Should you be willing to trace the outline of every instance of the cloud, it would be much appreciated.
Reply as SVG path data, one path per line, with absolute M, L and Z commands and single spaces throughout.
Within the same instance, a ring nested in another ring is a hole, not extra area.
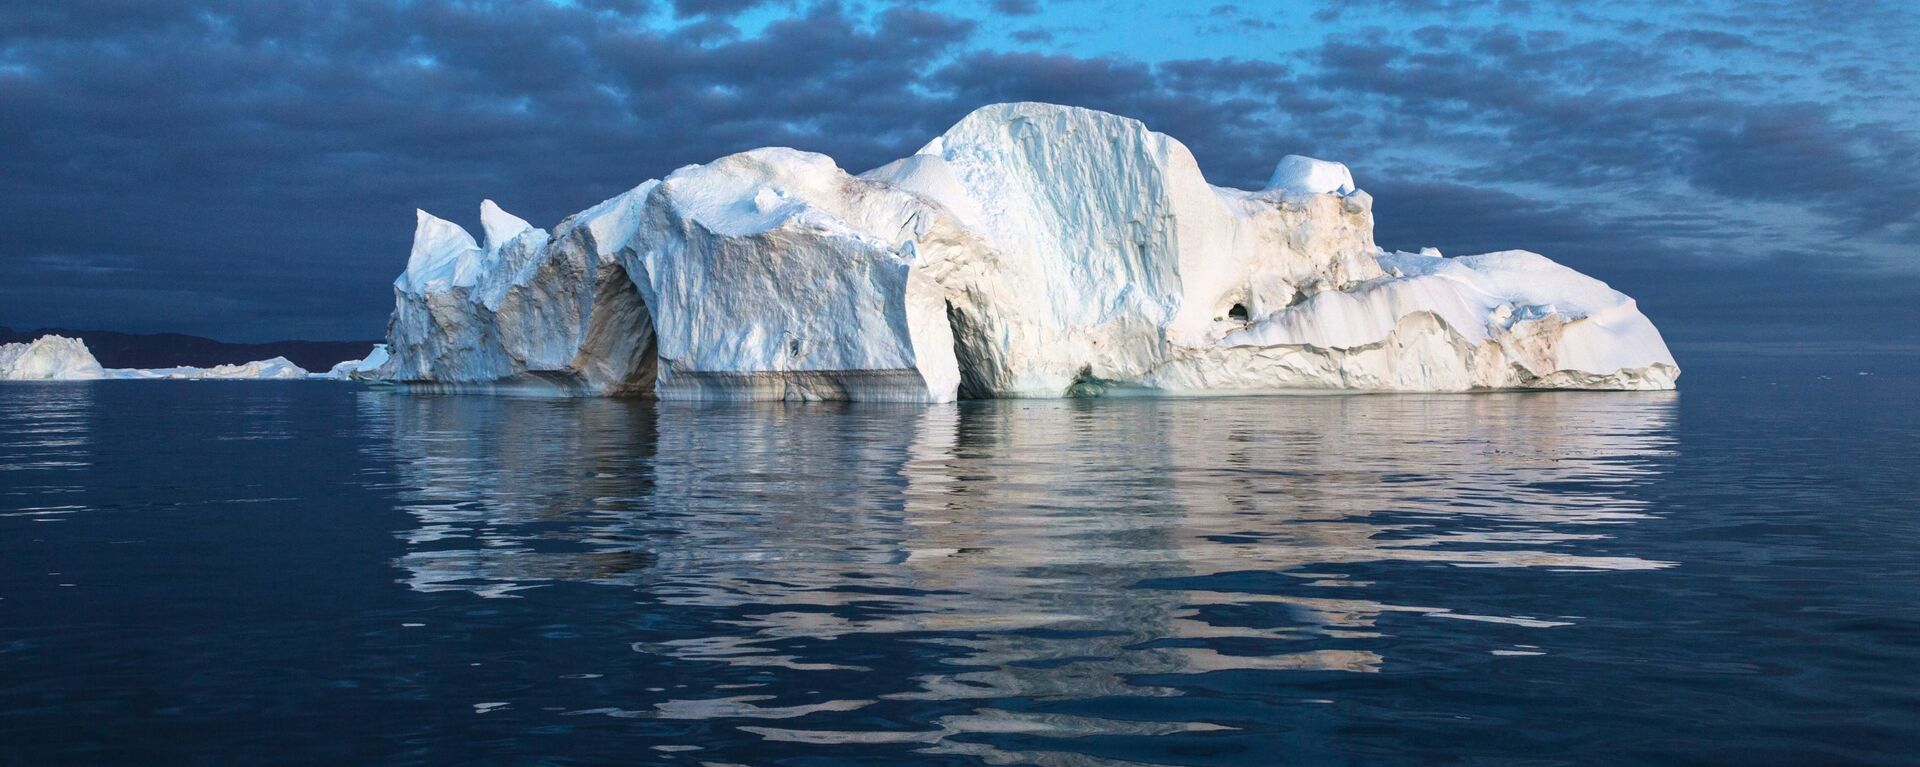
M 1203 31 L 1210 34 L 1228 34 L 1278 30 L 1280 25 L 1270 20 L 1258 16 L 1248 15 L 1238 4 L 1219 4 L 1210 8 L 1205 16 L 1213 22 L 1202 27 Z
M 0 121 L 11 156 L 0 187 L 6 258 L 0 262 L 0 302 L 10 323 L 186 329 L 238 336 L 263 326 L 278 334 L 293 315 L 311 332 L 362 337 L 378 334 L 391 297 L 386 284 L 403 259 L 413 206 L 468 219 L 480 198 L 491 195 L 532 220 L 550 222 L 674 167 L 769 143 L 824 151 L 853 164 L 875 164 L 921 142 L 955 114 L 913 87 L 923 71 L 971 33 L 972 21 L 900 7 L 863 19 L 830 4 L 774 21 L 750 39 L 649 25 L 642 5 L 509 3 L 486 6 L 429 0 L 410 4 L 215 4 L 187 10 L 129 3 L 121 13 L 78 14 L 59 8 L 0 12 L 7 38 L 0 79 L 0 111 L 29 119 Z M 134 299 L 44 268 L 39 256 L 107 252 L 136 264 L 120 284 L 148 286 Z M 229 316 L 189 310 L 194 295 L 231 297 L 243 310 Z
M 1379 0 L 1362 6 L 1340 0 L 1333 0 L 1315 12 L 1315 18 L 1324 21 L 1338 20 L 1351 13 L 1365 11 L 1381 15 L 1439 15 L 1455 19 L 1462 19 L 1476 12 L 1493 11 L 1510 16 L 1523 15 L 1532 12 L 1532 4 L 1526 0 Z
M 1382 108 L 1424 123 L 1415 129 L 1487 160 L 1474 169 L 1476 180 L 1526 179 L 1573 188 L 1677 183 L 1730 200 L 1783 201 L 1818 209 L 1830 217 L 1833 231 L 1889 228 L 1911 223 L 1920 212 L 1920 140 L 1913 133 L 1844 117 L 1830 106 L 1802 101 L 1769 99 L 1695 86 L 1653 91 L 1601 86 L 1632 82 L 1654 84 L 1677 68 L 1674 61 L 1625 41 L 1590 41 L 1559 34 L 1495 29 L 1450 33 L 1446 48 L 1410 48 L 1382 39 L 1329 43 L 1315 52 L 1319 88 L 1381 103 Z
M 770 0 L 670 0 L 674 15 L 679 18 L 708 17 L 723 18 L 730 17 L 767 4 Z M 631 12 L 644 8 L 644 3 L 632 3 L 627 10 Z
M 1041 28 L 1029 28 L 1013 31 L 1009 36 L 1017 42 L 1032 44 L 1041 43 L 1048 43 L 1054 41 L 1055 37 L 1051 31 Z
M 1663 46 L 1696 48 L 1717 51 L 1727 51 L 1743 49 L 1750 49 L 1758 47 L 1751 39 L 1745 36 L 1718 30 L 1690 29 L 1677 29 L 1663 32 L 1656 38 L 1656 42 Z
M 990 4 L 993 10 L 1001 14 L 1012 16 L 1032 16 L 1040 13 L 1040 8 L 1036 0 L 992 0 Z

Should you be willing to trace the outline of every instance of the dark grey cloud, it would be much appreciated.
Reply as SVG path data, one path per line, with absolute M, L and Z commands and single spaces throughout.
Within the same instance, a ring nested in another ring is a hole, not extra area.
M 1220 4 L 1210 8 L 1205 16 L 1212 22 L 1202 27 L 1203 31 L 1212 34 L 1229 34 L 1237 32 L 1278 30 L 1280 25 L 1259 15 L 1247 13 L 1242 7 L 1236 4 Z
M 1040 13 L 1040 8 L 1036 0 L 991 0 L 990 6 L 998 13 L 1011 16 L 1032 16 Z
M 985 48 L 978 20 L 916 7 L 710 0 L 242 2 L 16 4 L 0 9 L 0 137 L 9 154 L 0 190 L 0 323 L 197 331 L 237 338 L 377 336 L 391 303 L 387 283 L 403 264 L 415 206 L 467 222 L 483 196 L 544 225 L 651 177 L 752 146 L 783 145 L 824 152 L 855 172 L 907 153 L 982 103 L 1047 100 L 1133 115 L 1189 144 L 1215 183 L 1256 187 L 1287 152 L 1346 160 L 1377 199 L 1382 245 L 1464 253 L 1519 246 L 1544 252 L 1632 292 L 1672 336 L 1699 339 L 1844 333 L 1862 323 L 1888 338 L 1911 337 L 1920 323 L 1920 286 L 1899 261 L 1920 255 L 1920 154 L 1899 67 L 1829 47 L 1842 34 L 1790 2 L 1751 15 L 1687 13 L 1668 21 L 1561 11 L 1552 24 L 1528 26 L 1549 11 L 1500 1 L 1401 0 L 1393 30 L 1345 14 L 1296 55 L 1254 59 L 1205 52 L 1164 60 Z M 1059 25 L 1037 4 L 1012 38 L 1042 46 Z M 1229 26 L 1261 15 L 1224 4 L 1181 17 Z M 981 10 L 1024 14 L 1023 3 Z
M 1664 46 L 1692 48 L 1723 51 L 1758 48 L 1757 44 L 1746 36 L 1719 30 L 1687 29 L 1676 29 L 1660 33 L 1656 39 L 1657 43 Z
M 1032 44 L 1039 43 L 1046 43 L 1054 41 L 1055 37 L 1054 33 L 1049 30 L 1035 27 L 1018 30 L 1010 33 L 1010 37 L 1017 42 Z
M 865 20 L 829 4 L 773 23 L 753 39 L 711 32 L 705 21 L 669 30 L 648 24 L 641 5 L 429 2 L 408 4 L 205 4 L 197 8 L 126 5 L 125 13 L 61 8 L 0 12 L 7 34 L 0 80 L 0 111 L 29 119 L 0 121 L 11 158 L 0 187 L 5 259 L 0 265 L 0 323 L 196 330 L 226 335 L 376 336 L 390 298 L 385 284 L 403 261 L 413 206 L 465 221 L 489 194 L 530 219 L 549 222 L 678 165 L 770 143 L 825 151 L 859 168 L 901 153 L 959 115 L 913 90 L 921 72 L 970 34 L 972 22 L 900 7 Z
M 675 16 L 681 18 L 704 17 L 729 17 L 768 4 L 769 0 L 671 0 L 671 5 Z
M 1356 13 L 1387 14 L 1437 15 L 1460 19 L 1476 12 L 1491 11 L 1510 16 L 1528 14 L 1534 7 L 1530 0 L 1376 0 L 1370 3 L 1358 4 L 1339 0 L 1327 3 L 1313 14 L 1318 20 L 1331 21 Z
M 1438 47 L 1404 47 L 1383 39 L 1331 43 L 1316 52 L 1316 83 L 1322 88 L 1372 99 L 1381 108 L 1428 123 L 1414 129 L 1429 135 L 1450 134 L 1451 142 L 1497 159 L 1482 164 L 1477 180 L 1543 179 L 1549 184 L 1599 186 L 1674 180 L 1730 200 L 1790 202 L 1826 212 L 1835 231 L 1904 227 L 1920 216 L 1920 137 L 1877 123 L 1848 119 L 1824 103 L 1747 99 L 1737 93 L 1697 86 L 1650 93 L 1617 84 L 1647 82 L 1672 69 L 1672 61 L 1630 41 L 1577 41 L 1557 33 L 1525 33 L 1495 28 L 1467 34 L 1453 33 Z M 1406 125 L 1375 137 L 1387 143 Z
M 1506 13 L 1486 23 L 1463 22 L 1482 6 L 1404 3 L 1401 10 L 1450 20 L 1442 26 L 1409 22 L 1405 35 L 1372 28 L 1309 50 L 1308 81 L 1355 106 L 1310 122 L 1309 136 L 1350 127 L 1346 157 L 1389 157 L 1411 142 L 1451 161 L 1386 165 L 1361 180 L 1379 200 L 1380 240 L 1393 248 L 1434 243 L 1455 254 L 1510 246 L 1539 250 L 1633 294 L 1671 337 L 1693 342 L 1727 338 L 1800 340 L 1854 336 L 1882 343 L 1912 343 L 1920 334 L 1920 139 L 1903 124 L 1898 96 L 1863 109 L 1864 92 L 1841 97 L 1833 82 L 1807 80 L 1808 65 L 1822 60 L 1886 91 L 1885 47 L 1862 57 L 1860 44 L 1901 25 L 1899 13 L 1839 25 L 1807 3 L 1749 4 L 1752 15 L 1686 16 L 1674 28 L 1640 18 L 1565 19 L 1542 30 L 1515 27 Z M 1914 39 L 1895 31 L 1884 38 L 1895 48 Z

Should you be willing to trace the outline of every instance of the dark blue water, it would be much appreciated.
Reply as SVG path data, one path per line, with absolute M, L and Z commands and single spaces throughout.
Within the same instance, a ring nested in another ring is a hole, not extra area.
M 1567 393 L 968 403 L 949 407 L 747 405 L 723 407 L 391 395 L 336 383 L 114 383 L 0 386 L 0 761 L 7 764 L 832 765 L 844 764 L 1235 765 L 1298 764 L 1912 764 L 1920 752 L 1920 427 L 1912 372 L 1857 376 L 1851 368 L 1749 376 L 1736 362 L 1690 370 L 1680 394 Z

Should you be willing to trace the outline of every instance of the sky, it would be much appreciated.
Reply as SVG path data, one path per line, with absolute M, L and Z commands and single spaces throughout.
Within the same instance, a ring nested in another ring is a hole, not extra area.
M 1920 347 L 1920 5 L 1903 0 L 1588 0 L 1343 0 L 1288 2 L 649 0 L 68 1 L 0 4 L 0 325 L 197 333 L 234 341 L 379 338 L 392 307 L 391 281 L 405 266 L 417 206 L 475 230 L 484 197 L 542 227 L 674 168 L 765 145 L 824 152 L 853 173 L 910 153 L 977 106 L 1036 99 L 1133 116 L 1189 145 L 1213 184 L 1256 189 L 1286 153 L 1343 161 L 1374 198 L 1378 242 L 1391 250 L 1436 246 L 1451 256 L 1519 247 L 1543 253 L 1631 294 L 1677 348 L 1814 349 L 1859 343 L 1911 354 Z

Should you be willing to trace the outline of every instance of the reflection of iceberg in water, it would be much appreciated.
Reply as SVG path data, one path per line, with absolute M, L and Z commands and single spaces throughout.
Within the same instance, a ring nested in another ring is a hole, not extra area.
M 0 492 L 0 517 L 22 517 L 48 521 L 85 511 L 87 507 L 75 502 L 62 502 L 52 499 L 81 497 L 86 487 L 86 471 L 98 461 L 95 455 L 96 441 L 92 421 L 96 406 L 92 386 L 84 385 L 8 382 L 5 402 L 0 404 L 0 488 L 10 492 Z M 32 494 L 18 491 L 30 487 Z
M 1386 616 L 1452 618 L 1543 630 L 1579 622 L 1567 616 L 1480 614 L 1443 604 L 1401 604 L 1368 598 L 1371 574 L 1416 568 L 1523 568 L 1596 572 L 1660 568 L 1666 564 L 1604 550 L 1610 528 L 1644 518 L 1644 505 L 1622 490 L 1651 478 L 1669 444 L 1674 394 L 1547 393 L 1469 396 L 1345 396 L 1247 399 L 986 402 L 927 408 L 776 404 L 706 408 L 617 402 L 368 397 L 366 406 L 391 435 L 409 511 L 419 519 L 402 562 L 412 587 L 504 595 L 548 581 L 577 580 L 637 586 L 662 603 L 726 616 L 697 631 L 635 637 L 635 650 L 778 675 L 787 682 L 677 691 L 673 699 L 597 714 L 736 720 L 761 737 L 788 742 L 924 743 L 931 752 L 972 755 L 995 762 L 1086 763 L 1062 754 L 1000 752 L 958 734 L 1019 732 L 1050 738 L 1203 730 L 1210 724 L 1108 720 L 1067 704 L 1117 696 L 1178 699 L 1180 676 L 1223 670 L 1373 672 L 1392 662 Z M 843 713 L 873 706 L 962 700 L 980 705 L 927 731 L 859 731 Z M 793 701 L 773 693 L 811 675 L 852 674 L 889 689 L 854 697 Z M 881 667 L 839 639 L 907 644 L 939 660 Z
M 509 401 L 497 403 L 474 397 L 397 397 L 369 392 L 361 396 L 363 414 L 372 428 L 389 432 L 403 500 L 420 525 L 404 534 L 410 550 L 400 563 L 410 574 L 408 584 L 421 591 L 470 590 L 484 596 L 500 596 L 553 581 L 631 583 L 649 564 L 648 541 L 630 537 L 633 512 L 644 510 L 651 473 L 654 416 L 650 408 L 628 402 Z
M 0 445 L 7 462 L 0 462 L 0 471 L 69 470 L 86 468 L 91 462 L 90 447 L 92 441 L 90 418 L 95 407 L 92 388 L 88 386 L 60 385 L 33 383 L 9 383 L 7 410 L 0 410 Z

